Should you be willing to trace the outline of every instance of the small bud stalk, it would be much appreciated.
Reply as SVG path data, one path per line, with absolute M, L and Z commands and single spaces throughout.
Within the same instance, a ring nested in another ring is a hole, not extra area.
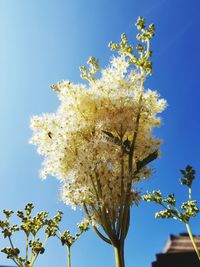
M 68 265 L 66 266 L 71 267 L 71 250 L 70 252 L 71 248 L 70 246 L 67 246 L 67 253 L 68 261 Z
M 189 223 L 186 223 L 187 233 L 188 231 L 189 236 L 195 251 L 198 257 L 198 258 L 200 262 L 200 252 L 195 242 L 192 232 L 190 228 Z

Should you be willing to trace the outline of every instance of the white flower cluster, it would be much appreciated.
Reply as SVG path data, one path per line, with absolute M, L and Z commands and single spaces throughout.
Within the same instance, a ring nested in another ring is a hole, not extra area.
M 38 153 L 44 156 L 43 166 L 41 172 L 41 178 L 51 175 L 61 180 L 63 188 L 62 193 L 64 202 L 74 207 L 86 205 L 91 216 L 95 222 L 101 224 L 100 210 L 104 208 L 111 221 L 115 222 L 118 216 L 123 197 L 127 192 L 129 183 L 133 184 L 140 179 L 148 177 L 152 170 L 145 166 L 136 172 L 138 162 L 141 162 L 152 153 L 159 149 L 160 141 L 152 136 L 152 128 L 160 126 L 160 118 L 156 115 L 164 110 L 167 101 L 160 99 L 156 91 L 144 89 L 145 75 L 132 68 L 125 57 L 121 55 L 112 59 L 109 66 L 102 70 L 100 78 L 90 83 L 88 87 L 82 84 L 74 84 L 67 81 L 60 82 L 55 86 L 60 100 L 60 105 L 56 113 L 32 117 L 31 126 L 34 134 L 30 142 L 38 146 Z M 137 137 L 135 141 L 132 161 L 134 173 L 130 176 L 129 168 L 129 153 L 133 137 Z M 133 187 L 129 193 L 129 206 L 139 198 Z

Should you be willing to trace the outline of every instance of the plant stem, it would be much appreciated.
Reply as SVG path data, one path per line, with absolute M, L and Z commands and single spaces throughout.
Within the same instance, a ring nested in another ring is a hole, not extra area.
M 116 266 L 116 267 L 120 267 L 120 258 L 119 251 L 117 247 L 114 247 L 115 258 Z
M 28 244 L 29 246 L 28 242 L 29 240 L 29 237 L 30 236 L 26 235 L 26 258 L 25 259 L 27 264 L 28 258 Z
M 189 223 L 186 223 L 186 227 L 191 241 L 193 245 L 195 251 L 198 257 L 198 258 L 200 262 L 200 251 L 198 249 L 193 236 L 190 228 Z
M 114 250 L 115 256 L 116 267 L 125 267 L 124 258 L 124 243 L 120 243 L 118 246 L 114 246 Z
M 13 258 L 14 259 L 12 259 L 15 264 L 19 267 L 20 267 L 20 266 L 17 261 Z
M 67 246 L 67 251 L 68 263 L 68 267 L 71 267 L 71 253 L 70 246 Z
M 188 197 L 190 201 L 192 198 L 192 191 L 191 187 L 189 187 L 188 192 Z

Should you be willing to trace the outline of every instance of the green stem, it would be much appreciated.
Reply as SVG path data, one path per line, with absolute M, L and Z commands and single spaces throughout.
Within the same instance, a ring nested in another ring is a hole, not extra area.
M 14 246 L 10 236 L 8 236 L 9 241 L 12 248 L 14 248 Z
M 19 267 L 20 267 L 20 266 L 17 261 L 13 258 L 14 259 L 12 259 L 15 264 Z
M 118 239 L 120 236 L 120 234 L 122 226 L 123 217 L 124 203 L 124 160 L 123 156 L 124 156 L 123 148 L 121 145 L 121 150 L 122 156 L 121 154 L 122 159 L 121 157 L 121 163 L 120 161 L 121 165 L 121 201 L 120 206 L 118 219 L 117 224 L 117 228 L 116 228 Z M 121 133 L 121 142 L 123 142 L 122 135 Z M 121 131 L 122 133 L 122 128 Z
M 114 250 L 115 256 L 116 267 L 125 267 L 124 258 L 124 243 L 122 242 L 117 245 L 119 246 L 114 246 Z
M 102 225 L 104 229 L 105 227 L 105 231 L 107 235 L 112 242 L 115 242 L 115 233 L 110 224 L 109 220 L 107 216 L 106 210 L 104 204 L 103 205 L 103 206 L 101 210 L 102 216 Z M 102 198 L 102 190 L 101 185 L 97 174 L 95 171 L 96 184 L 97 182 L 97 188 L 101 198 Z
M 104 241 L 109 244 L 111 244 L 111 243 L 110 239 L 106 238 L 95 226 L 92 226 L 93 229 L 96 234 Z
M 119 251 L 117 247 L 114 247 L 115 258 L 116 266 L 116 267 L 120 267 L 120 258 Z
M 28 243 L 29 237 L 30 236 L 26 235 L 26 258 L 25 259 L 27 264 L 28 258 Z
M 193 245 L 195 251 L 198 257 L 198 258 L 200 262 L 200 251 L 198 249 L 193 236 L 190 228 L 189 223 L 186 223 L 186 227 L 191 241 Z
M 71 267 L 71 255 L 70 246 L 67 246 L 67 251 L 68 263 L 68 267 Z
M 188 197 L 190 201 L 192 198 L 192 191 L 191 187 L 189 187 L 188 192 Z
M 96 227 L 92 225 L 92 227 L 94 231 L 101 239 L 110 244 L 111 244 L 111 240 L 107 238 L 102 234 L 100 233 Z M 83 203 L 83 206 L 87 216 L 88 220 L 91 221 L 91 218 L 87 209 L 87 207 L 85 203 Z M 105 230 L 104 225 L 101 225 L 103 229 L 105 232 L 106 234 L 106 228 Z

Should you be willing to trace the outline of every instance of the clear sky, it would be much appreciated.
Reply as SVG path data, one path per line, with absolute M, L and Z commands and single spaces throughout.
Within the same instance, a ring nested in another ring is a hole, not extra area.
M 76 82 L 80 81 L 79 74 L 79 66 L 85 64 L 90 54 L 98 57 L 102 66 L 106 65 L 111 55 L 107 45 L 110 40 L 119 41 L 121 33 L 126 32 L 130 40 L 134 41 L 136 32 L 133 26 L 138 16 L 146 17 L 147 23 L 155 22 L 156 28 L 156 35 L 153 41 L 153 57 L 154 75 L 146 82 L 146 87 L 158 90 L 162 97 L 166 98 L 169 104 L 167 109 L 162 115 L 164 124 L 155 133 L 164 140 L 162 147 L 162 156 L 154 165 L 154 173 L 152 178 L 138 186 L 141 191 L 159 189 L 167 193 L 175 193 L 180 201 L 184 200 L 186 192 L 179 184 L 179 169 L 189 163 L 196 168 L 198 178 L 195 182 L 194 191 L 194 196 L 200 201 L 200 97 L 200 54 L 199 50 L 200 42 L 200 18 L 199 14 L 200 4 L 199 0 L 117 0 L 9 0 L 0 0 L 0 121 L 1 125 L 0 136 L 0 211 L 4 208 L 17 210 L 22 209 L 26 202 L 33 202 L 38 210 L 49 210 L 52 216 L 59 209 L 63 210 L 65 214 L 62 227 L 73 229 L 76 224 L 82 217 L 81 211 L 75 212 L 61 203 L 59 196 L 59 182 L 53 177 L 41 182 L 38 174 L 42 159 L 37 155 L 35 147 L 28 144 L 31 133 L 29 126 L 30 116 L 55 111 L 58 105 L 57 95 L 48 87 L 53 83 L 65 79 Z M 154 220 L 154 213 L 158 209 L 152 204 L 143 203 L 138 207 L 132 209 L 131 220 L 131 225 L 126 243 L 126 267 L 150 267 L 151 262 L 155 259 L 155 254 L 161 252 L 169 234 L 177 234 L 185 231 L 185 227 L 181 223 L 170 220 Z M 111 247 L 103 242 L 91 230 L 82 237 L 72 249 L 72 267 L 86 267 L 114 266 L 114 255 Z M 53 238 L 47 245 L 46 253 L 39 257 L 36 267 L 51 267 L 58 266 L 63 267 L 67 265 L 65 249 Z M 200 234 L 200 217 L 194 219 L 192 226 L 195 234 Z M 11 265 L 4 255 L 0 253 L 0 264 Z M 0 246 L 4 244 L 1 237 Z

